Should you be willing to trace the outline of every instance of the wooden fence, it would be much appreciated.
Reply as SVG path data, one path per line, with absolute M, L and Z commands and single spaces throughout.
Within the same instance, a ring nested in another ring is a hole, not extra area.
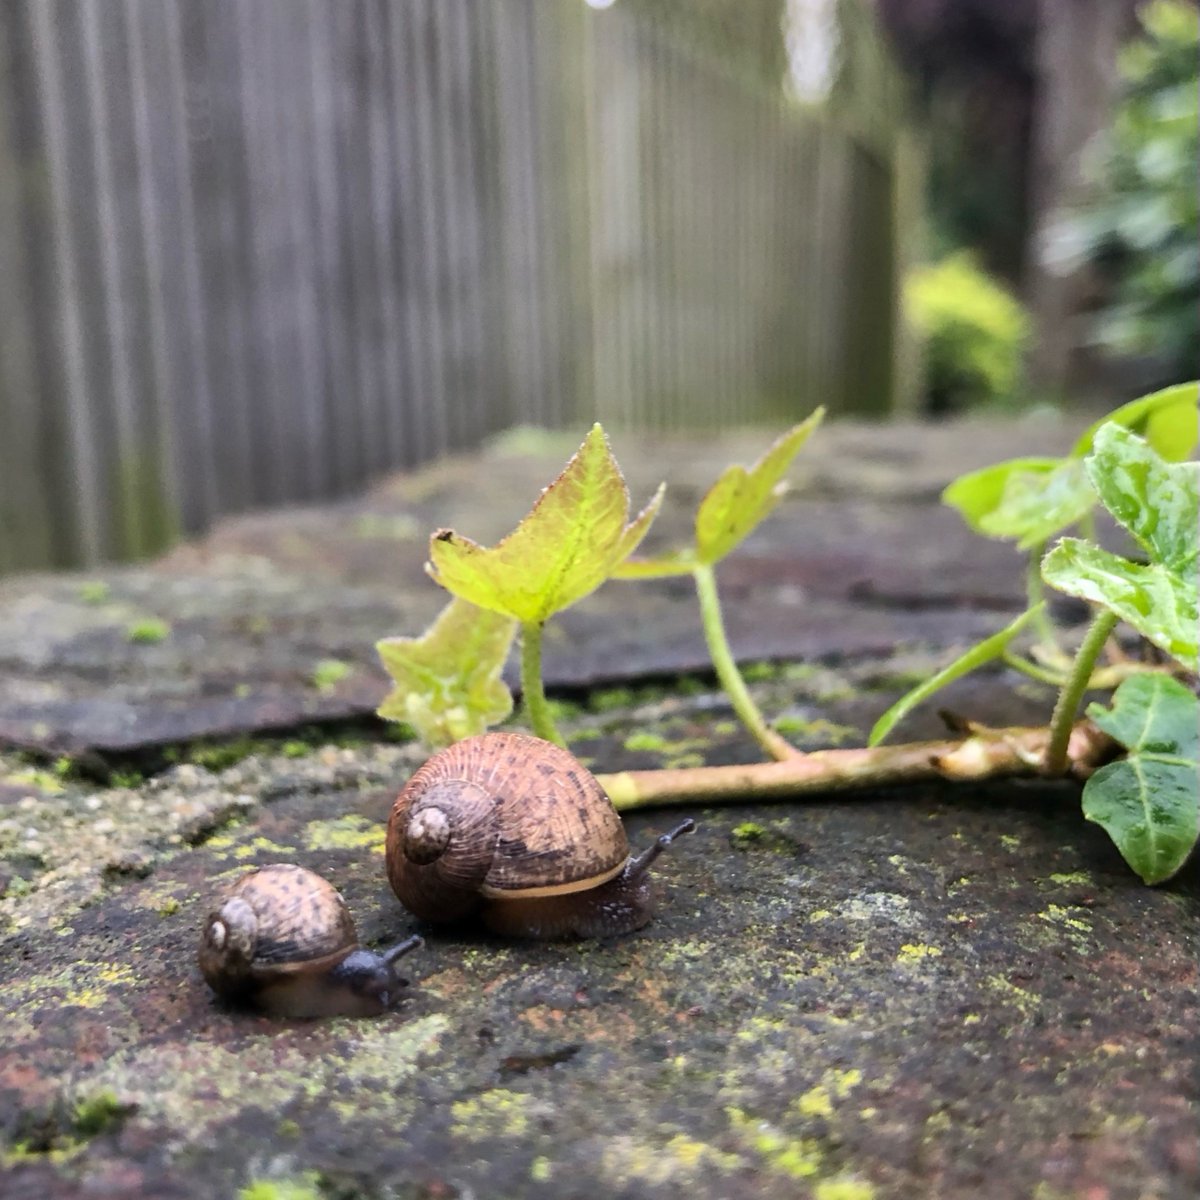
M 896 96 L 873 70 L 870 101 L 805 108 L 786 99 L 781 81 L 753 79 L 616 7 L 600 13 L 575 0 L 5 0 L 0 6 L 0 572 L 143 555 L 231 510 L 343 494 L 389 468 L 425 460 L 516 423 L 716 427 L 754 420 L 781 422 L 821 401 L 836 411 L 885 412 L 893 402 L 898 236 Z

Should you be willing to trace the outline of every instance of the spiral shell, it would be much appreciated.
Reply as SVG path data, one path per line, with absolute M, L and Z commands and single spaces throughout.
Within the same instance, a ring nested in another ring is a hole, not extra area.
M 569 752 L 540 739 L 517 733 L 490 733 L 464 740 L 430 758 L 413 776 L 392 806 L 387 835 L 387 873 L 394 892 L 411 911 L 429 920 L 457 920 L 473 911 L 484 898 L 517 898 L 560 895 L 590 889 L 619 874 L 629 857 L 629 846 L 620 818 L 594 777 Z
M 316 874 L 293 864 L 276 864 L 255 870 L 237 880 L 225 893 L 218 907 L 207 917 L 198 960 L 205 979 L 217 994 L 235 996 L 265 981 L 299 971 L 319 971 L 337 963 L 357 947 L 357 935 L 351 914 L 337 889 Z

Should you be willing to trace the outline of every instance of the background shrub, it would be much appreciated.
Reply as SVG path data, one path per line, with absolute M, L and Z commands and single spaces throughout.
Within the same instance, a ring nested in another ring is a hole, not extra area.
M 905 314 L 923 341 L 926 388 L 930 412 L 943 412 L 968 406 L 1007 401 L 1015 396 L 1021 377 L 1022 354 L 1028 333 L 1028 319 L 1022 307 L 1002 286 L 980 269 L 969 252 L 959 251 L 935 263 L 917 268 L 906 279 L 904 297 Z

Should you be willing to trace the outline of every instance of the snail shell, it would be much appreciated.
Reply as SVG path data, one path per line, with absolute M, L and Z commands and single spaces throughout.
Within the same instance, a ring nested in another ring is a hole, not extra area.
M 226 1001 L 251 1003 L 272 1013 L 285 1016 L 374 1015 L 388 1007 L 402 982 L 391 971 L 395 960 L 420 944 L 420 939 L 410 939 L 383 956 L 361 949 L 352 917 L 340 893 L 319 875 L 293 864 L 274 864 L 251 871 L 226 890 L 218 906 L 206 920 L 199 952 L 200 970 L 215 993 Z
M 434 922 L 458 921 L 479 912 L 491 929 L 528 937 L 593 936 L 625 932 L 646 923 L 653 912 L 653 890 L 645 868 L 670 841 L 674 833 L 636 860 L 630 858 L 629 844 L 620 817 L 596 779 L 568 751 L 537 738 L 517 733 L 490 733 L 464 740 L 433 756 L 412 777 L 393 805 L 388 827 L 386 860 L 389 880 L 399 899 L 416 915 Z

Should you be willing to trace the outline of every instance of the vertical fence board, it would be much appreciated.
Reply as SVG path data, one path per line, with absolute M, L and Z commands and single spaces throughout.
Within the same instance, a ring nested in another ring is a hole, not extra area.
M 847 71 L 831 111 L 788 102 L 782 80 L 710 52 L 669 25 L 577 3 L 453 0 L 9 0 L 0 10 L 0 494 L 0 571 L 150 554 L 178 531 L 200 531 L 217 515 L 249 507 L 342 494 L 383 471 L 468 445 L 514 423 L 722 428 L 743 421 L 785 422 L 824 402 L 835 411 L 886 411 L 904 351 L 894 332 L 901 248 L 896 213 L 910 211 L 911 180 L 897 181 L 896 77 L 863 5 L 846 4 Z

